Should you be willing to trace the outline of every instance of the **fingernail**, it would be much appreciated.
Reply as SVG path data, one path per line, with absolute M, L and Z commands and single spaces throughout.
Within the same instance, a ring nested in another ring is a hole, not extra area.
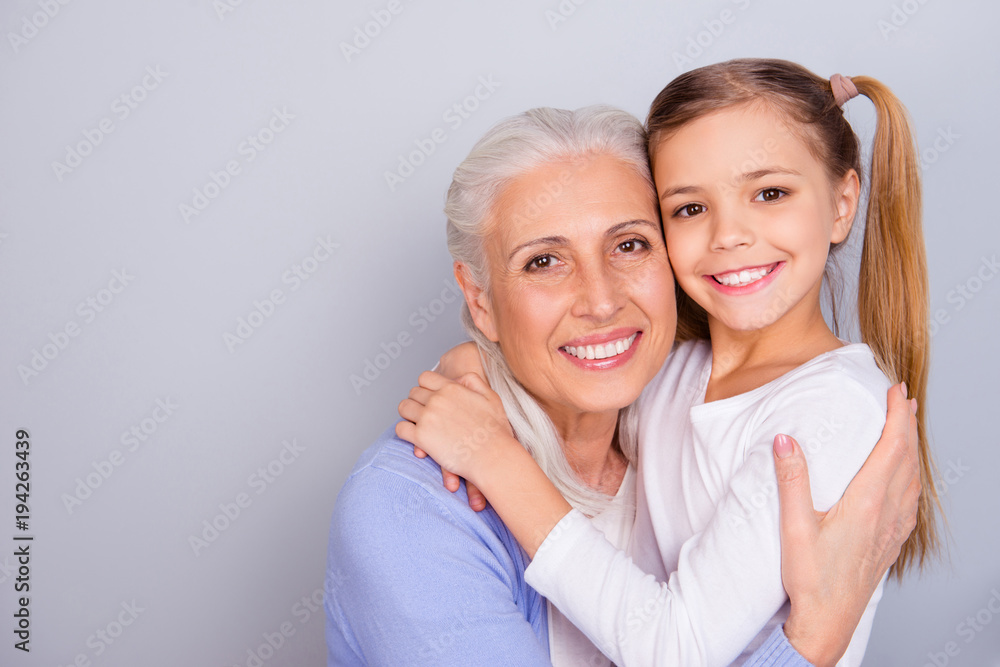
M 786 435 L 780 434 L 775 437 L 773 446 L 776 456 L 780 459 L 786 458 L 792 454 L 793 450 L 792 440 Z
M 916 415 L 918 411 L 918 406 L 917 401 L 915 398 L 910 400 L 910 404 L 912 415 Z
M 904 398 L 904 400 L 908 398 L 908 390 L 907 386 L 905 382 L 901 382 L 901 392 Z

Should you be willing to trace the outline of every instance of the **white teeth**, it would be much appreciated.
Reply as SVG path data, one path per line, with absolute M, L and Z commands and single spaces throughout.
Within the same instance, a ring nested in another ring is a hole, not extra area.
M 770 273 L 771 268 L 757 268 L 722 274 L 717 274 L 713 276 L 720 284 L 728 286 L 743 286 L 759 280 Z
M 561 348 L 569 354 L 575 356 L 580 359 L 595 360 L 605 359 L 619 355 L 623 353 L 630 348 L 635 339 L 638 334 L 632 334 L 631 336 L 605 344 L 582 346 L 568 346 Z

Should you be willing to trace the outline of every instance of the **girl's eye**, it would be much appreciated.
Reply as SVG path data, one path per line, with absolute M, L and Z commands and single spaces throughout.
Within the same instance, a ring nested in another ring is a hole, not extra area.
M 675 216 L 680 217 L 692 217 L 705 212 L 705 207 L 700 204 L 686 204 L 676 211 Z
M 767 188 L 760 192 L 755 199 L 755 201 L 762 201 L 766 202 L 775 201 L 786 195 L 788 193 L 778 188 Z

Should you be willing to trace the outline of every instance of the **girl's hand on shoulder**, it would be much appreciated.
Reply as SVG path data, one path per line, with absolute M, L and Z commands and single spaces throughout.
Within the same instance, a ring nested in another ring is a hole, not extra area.
M 400 403 L 398 409 L 400 416 L 405 420 L 396 425 L 396 436 L 409 441 L 434 458 L 436 462 L 451 473 L 475 480 L 479 472 L 487 467 L 492 457 L 499 455 L 503 448 L 512 444 L 519 447 L 508 422 L 499 396 L 493 392 L 482 378 L 473 373 L 466 374 L 453 381 L 439 373 L 428 371 L 421 374 L 418 386 L 411 390 L 408 398 Z M 445 475 L 445 485 L 449 487 L 449 477 Z
M 478 346 L 473 342 L 469 341 L 460 344 L 450 349 L 443 354 L 438 363 L 438 372 L 450 380 L 457 380 L 466 374 L 474 373 L 485 379 Z

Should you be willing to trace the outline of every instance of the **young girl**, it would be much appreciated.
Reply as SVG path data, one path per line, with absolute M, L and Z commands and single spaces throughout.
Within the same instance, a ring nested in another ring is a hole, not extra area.
M 511 436 L 499 435 L 469 459 L 454 455 L 469 434 L 447 432 L 447 420 L 415 444 L 439 460 L 458 461 L 455 471 L 479 487 L 534 560 L 525 577 L 618 665 L 683 664 L 725 665 L 752 649 L 789 615 L 780 574 L 778 509 L 771 455 L 773 433 L 796 433 L 808 457 L 814 501 L 820 510 L 833 506 L 864 461 L 884 422 L 888 381 L 903 381 L 922 406 L 927 376 L 927 280 L 920 220 L 920 188 L 915 146 L 902 105 L 882 83 L 866 77 L 823 79 L 795 64 L 772 60 L 737 60 L 701 68 L 678 77 L 654 100 L 648 120 L 649 150 L 669 254 L 678 284 L 678 345 L 641 399 L 638 504 L 629 558 L 612 547 L 581 513 L 571 509 L 526 456 L 509 456 L 521 447 Z M 821 290 L 829 257 L 849 237 L 860 196 L 860 146 L 840 107 L 859 92 L 874 102 L 878 114 L 858 290 L 858 316 L 863 344 L 846 344 L 829 329 L 821 313 Z M 921 412 L 920 449 L 923 492 L 915 530 L 893 569 L 897 576 L 937 547 L 933 510 L 937 501 Z M 874 595 L 840 664 L 861 664 L 881 588 Z M 731 574 L 725 581 L 702 576 L 706 564 L 728 564 Z M 563 516 L 550 532 L 551 516 Z M 533 510 L 523 511 L 526 494 Z

